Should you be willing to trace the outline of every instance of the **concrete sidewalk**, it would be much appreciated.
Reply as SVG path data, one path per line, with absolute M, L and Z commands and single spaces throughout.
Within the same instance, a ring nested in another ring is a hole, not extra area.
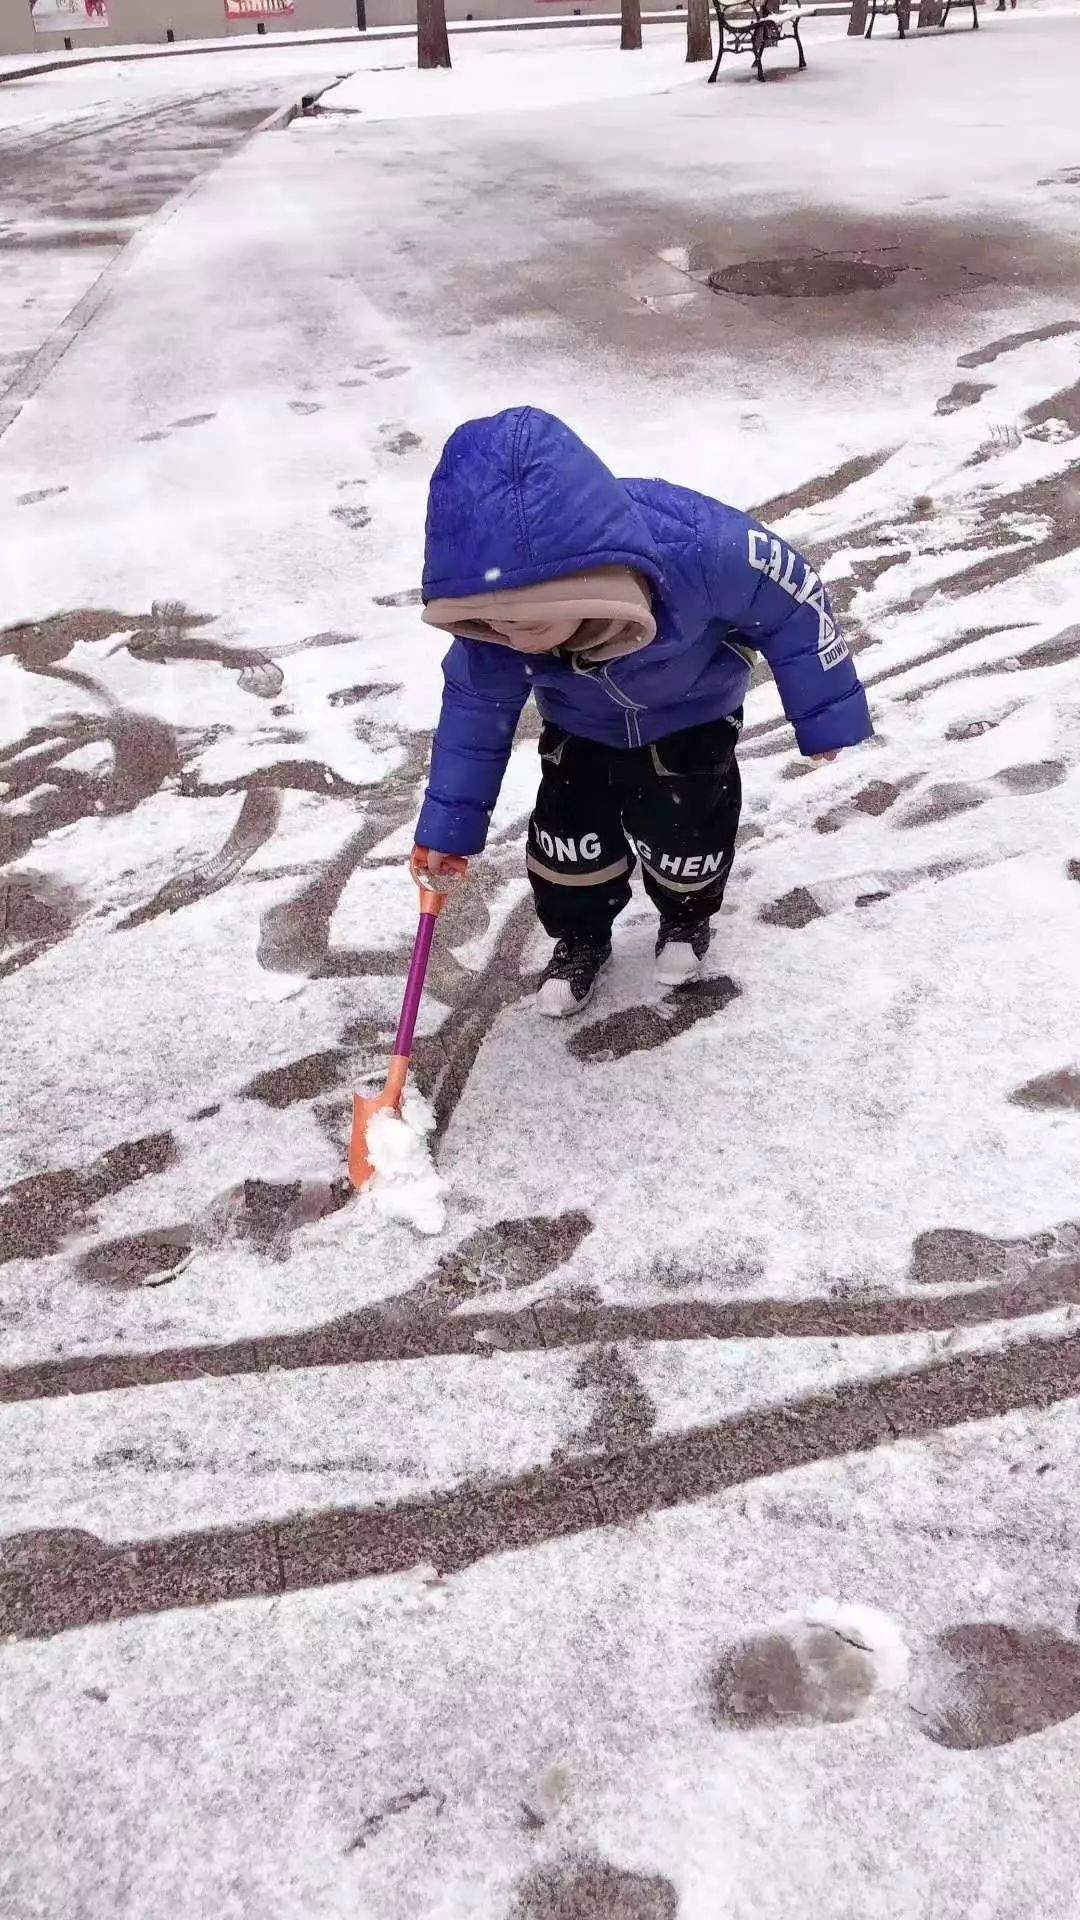
M 809 37 L 809 70 L 759 87 L 743 61 L 710 90 L 686 73 L 678 27 L 655 32 L 656 93 L 605 100 L 610 45 L 571 41 L 598 79 L 589 106 L 520 112 L 510 80 L 471 118 L 310 118 L 234 147 L 189 108 L 191 190 L 168 200 L 0 442 L 3 921 L 0 1003 L 10 1126 L 0 1135 L 0 1908 L 77 1920 L 357 1920 L 851 1920 L 1066 1920 L 1075 1908 L 1080 1697 L 1076 1604 L 1080 1403 L 1075 977 L 1080 759 L 1080 271 L 1071 104 L 1080 20 L 1016 16 L 904 46 Z M 638 902 L 620 923 L 601 998 L 565 1031 L 533 1018 L 529 988 L 543 957 L 522 871 L 538 720 L 528 708 L 484 852 L 441 925 L 415 1072 L 433 1107 L 449 1225 L 432 1242 L 351 1197 L 342 1174 L 352 1094 L 386 1063 L 416 918 L 406 859 L 441 693 L 440 650 L 417 617 L 427 476 L 460 419 L 526 401 L 564 414 L 619 473 L 656 473 L 759 511 L 820 568 L 870 693 L 877 740 L 823 768 L 801 761 L 771 685 L 752 690 L 742 738 L 745 820 L 707 984 L 668 999 L 651 980 L 655 919 Z M 27 228 L 57 244 L 0 248 L 41 298 L 79 225 L 114 225 L 119 190 L 172 191 L 185 112 L 174 96 L 169 141 L 115 134 L 73 184 L 75 142 L 49 147 Z M 460 68 L 497 56 L 461 40 Z

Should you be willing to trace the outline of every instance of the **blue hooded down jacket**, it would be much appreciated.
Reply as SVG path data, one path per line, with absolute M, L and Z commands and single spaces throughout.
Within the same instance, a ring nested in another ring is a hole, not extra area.
M 524 406 L 463 424 L 448 440 L 430 486 L 423 585 L 424 601 L 527 586 L 602 566 L 627 565 L 649 581 L 658 633 L 646 649 L 600 668 L 583 669 L 551 654 L 526 657 L 500 644 L 456 638 L 444 661 L 445 692 L 416 841 L 439 851 L 468 855 L 483 849 L 521 711 L 531 691 L 544 719 L 573 734 L 612 746 L 635 747 L 736 711 L 744 700 L 755 651 L 768 660 L 803 754 L 819 754 L 855 744 L 872 734 L 866 699 L 818 576 L 799 554 L 744 513 L 685 488 L 656 479 L 617 479 L 560 419 Z

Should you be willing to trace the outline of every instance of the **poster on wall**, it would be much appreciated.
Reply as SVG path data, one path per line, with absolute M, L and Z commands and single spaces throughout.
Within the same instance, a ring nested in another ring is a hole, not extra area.
M 28 0 L 35 29 L 38 33 L 58 33 L 69 34 L 74 31 L 109 27 L 107 0 Z
M 293 0 L 224 0 L 226 19 L 268 18 L 290 15 L 294 12 Z

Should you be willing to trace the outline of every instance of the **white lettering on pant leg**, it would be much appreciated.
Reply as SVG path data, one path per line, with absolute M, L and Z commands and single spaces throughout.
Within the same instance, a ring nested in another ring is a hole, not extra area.
M 556 835 L 554 845 L 554 854 L 557 859 L 576 864 L 578 858 L 576 842 L 571 839 L 565 840 Z
M 748 556 L 750 566 L 756 570 L 765 572 L 768 564 L 767 559 L 763 557 L 759 551 L 759 543 L 767 543 L 769 536 L 759 529 L 751 528 L 749 532 L 749 549 Z
M 555 848 L 554 843 L 550 834 L 546 830 L 540 829 L 537 836 L 544 852 L 550 857 L 554 857 Z
M 721 870 L 726 856 L 722 853 L 709 854 L 702 857 L 701 872 L 703 877 L 708 876 Z
M 701 856 L 693 856 L 684 860 L 682 870 L 684 878 L 690 879 L 698 877 L 701 867 Z
M 781 577 L 783 557 L 781 543 L 775 536 L 770 538 L 770 556 L 767 571 L 769 578 L 779 585 Z
M 581 858 L 586 861 L 593 861 L 600 858 L 602 849 L 600 840 L 598 835 L 593 832 L 582 836 L 580 843 L 580 850 Z
M 659 864 L 659 869 L 661 873 L 667 872 L 673 874 L 678 874 L 681 864 L 681 857 L 665 855 L 660 855 Z

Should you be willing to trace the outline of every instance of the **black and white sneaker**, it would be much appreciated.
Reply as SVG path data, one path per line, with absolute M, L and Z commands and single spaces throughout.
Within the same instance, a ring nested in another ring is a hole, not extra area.
M 675 987 L 691 983 L 700 977 L 701 968 L 711 942 L 712 928 L 708 919 L 695 926 L 685 927 L 662 918 L 656 946 L 655 977 L 658 983 L 667 987 Z
M 593 996 L 599 974 L 610 960 L 612 949 L 609 941 L 599 942 L 581 939 L 559 941 L 544 973 L 537 994 L 537 1009 L 548 1018 L 564 1018 L 575 1015 L 583 1010 Z

